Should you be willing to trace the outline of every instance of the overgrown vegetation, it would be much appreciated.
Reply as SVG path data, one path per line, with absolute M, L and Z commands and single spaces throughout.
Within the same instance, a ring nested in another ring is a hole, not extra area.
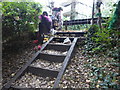
M 89 75 L 91 77 L 90 80 L 90 87 L 93 88 L 97 87 L 98 88 L 113 88 L 120 89 L 119 84 L 120 84 L 119 79 L 120 79 L 119 68 L 120 67 L 119 63 L 120 43 L 120 38 L 119 40 L 120 32 L 120 0 L 119 2 L 112 18 L 109 19 L 109 22 L 106 22 L 106 24 L 104 24 L 104 28 L 101 29 L 97 26 L 99 25 L 94 25 L 88 30 L 87 41 L 85 47 L 86 48 L 84 53 L 85 53 L 88 58 L 86 66 L 87 67 L 92 70 L 91 71 Z M 3 45 L 3 49 L 6 49 L 7 51 L 13 49 L 11 50 L 17 51 L 21 46 L 22 48 L 26 46 L 23 42 L 26 42 L 26 39 L 30 39 L 31 38 L 27 35 L 25 35 L 29 33 L 29 35 L 36 29 L 37 29 L 38 21 L 38 15 L 40 15 L 42 8 L 42 7 L 40 4 L 32 2 L 2 2 L 2 33 Z M 72 26 L 68 27 L 68 30 L 72 29 L 73 30 L 79 30 L 84 28 L 88 28 L 90 26 L 81 25 L 77 25 L 73 27 Z
M 85 52 L 88 56 L 88 63 L 89 64 L 85 65 L 91 69 L 90 75 L 91 79 L 90 87 L 93 88 L 113 88 L 120 89 L 119 84 L 120 84 L 119 79 L 120 79 L 119 68 L 120 67 L 119 63 L 119 59 L 120 47 L 119 48 L 120 42 L 120 38 L 119 40 L 120 32 L 120 16 L 119 18 L 120 12 L 120 1 L 119 1 L 113 16 L 107 23 L 104 28 L 100 29 L 97 25 L 93 25 L 88 31 L 87 41 L 85 47 L 86 48 Z
M 2 32 L 3 46 L 3 50 L 6 49 L 7 49 L 8 52 L 11 49 L 16 51 L 16 50 L 20 49 L 21 46 L 23 49 L 25 45 L 26 47 L 25 43 L 29 43 L 26 41 L 31 40 L 29 39 L 33 36 L 30 36 L 34 31 L 35 30 L 37 29 L 39 20 L 38 17 L 41 13 L 42 11 L 42 7 L 39 3 L 31 2 L 2 2 Z
M 67 26 L 67 30 L 87 30 L 87 28 L 88 28 L 92 25 L 87 24 L 81 25 L 83 24 L 79 25 L 69 25 Z M 65 26 L 64 25 L 63 30 L 65 30 Z

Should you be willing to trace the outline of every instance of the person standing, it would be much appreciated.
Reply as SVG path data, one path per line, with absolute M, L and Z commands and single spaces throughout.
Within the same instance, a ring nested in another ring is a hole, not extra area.
M 63 23 L 62 18 L 61 11 L 63 11 L 63 9 L 61 7 L 57 8 L 56 7 L 52 9 L 52 17 L 51 17 L 53 22 L 52 23 L 52 28 L 55 30 L 61 30 L 62 28 Z
M 48 13 L 45 11 L 42 13 L 43 14 L 38 17 L 40 19 L 39 28 L 38 36 L 38 40 L 40 44 L 43 44 L 44 36 L 46 34 L 50 33 L 51 28 L 52 26 L 52 22 L 51 18 L 48 17 Z

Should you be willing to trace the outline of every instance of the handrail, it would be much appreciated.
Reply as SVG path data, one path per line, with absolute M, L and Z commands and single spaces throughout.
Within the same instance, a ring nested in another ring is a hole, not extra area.
M 66 21 L 68 20 L 64 21 L 63 20 L 63 25 L 72 25 L 85 24 L 91 24 L 91 22 L 92 18 L 87 18 L 89 19 L 82 19 L 72 20 Z M 109 19 L 109 17 L 102 17 L 102 23 L 106 22 L 104 21 L 107 20 Z M 96 22 L 97 24 L 97 19 L 99 18 L 94 18 L 93 20 L 95 25 Z

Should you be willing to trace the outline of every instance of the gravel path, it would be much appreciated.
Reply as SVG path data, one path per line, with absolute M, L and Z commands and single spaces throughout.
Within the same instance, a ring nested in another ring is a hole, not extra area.
M 50 44 L 62 45 L 72 45 L 70 44 L 66 44 L 58 42 L 51 42 Z
M 63 76 L 62 81 L 61 79 L 59 87 L 62 88 L 89 88 L 89 85 L 90 81 L 88 77 L 88 74 L 90 70 L 84 67 L 84 65 L 86 62 L 87 58 L 85 58 L 82 54 L 82 48 L 78 48 L 77 52 L 75 56 L 71 61 L 71 62 L 67 68 L 64 75 Z M 20 87 L 22 86 L 24 88 L 52 88 L 52 87 L 54 83 L 55 78 L 52 78 L 54 79 L 48 77 L 44 78 L 42 77 L 38 77 L 34 75 L 31 74 L 31 73 L 27 73 L 14 83 L 13 85 L 16 85 Z M 62 64 L 63 63 L 56 63 L 58 64 L 47 62 L 49 61 L 44 61 L 39 59 L 37 60 L 30 65 L 32 66 L 44 68 L 48 69 L 46 68 L 57 70 L 55 69 L 60 69 L 60 68 Z
M 31 59 L 34 53 L 35 55 L 35 51 L 32 49 L 35 47 L 31 46 L 30 47 L 24 50 L 25 51 L 18 54 L 17 53 L 15 54 L 11 53 L 11 55 L 10 53 L 8 57 L 7 55 L 4 59 L 3 57 L 2 64 L 2 80 L 3 78 L 2 83 L 4 86 L 16 73 L 29 59 L 30 61 L 30 57 Z
M 19 87 L 26 88 L 52 88 L 54 83 L 55 78 L 51 78 L 47 77 L 46 78 L 40 77 L 33 75 L 30 73 L 25 73 L 25 75 L 23 76 L 18 80 L 14 83 L 13 82 L 13 87 L 15 85 Z
M 62 45 L 71 45 L 71 43 L 66 43 L 55 41 L 51 41 L 50 44 Z
M 67 51 L 64 52 L 52 50 L 43 50 L 42 52 L 47 54 L 60 55 L 66 55 L 67 53 Z
M 82 54 L 82 48 L 79 48 L 78 47 L 77 52 L 75 56 L 71 61 L 70 65 L 68 66 L 66 72 L 65 70 L 65 74 L 64 74 L 59 86 L 61 87 L 59 88 L 88 88 L 89 86 L 89 80 L 87 76 L 88 76 L 89 70 L 84 67 L 84 65 L 86 62 L 87 58 L 85 58 Z M 3 84 L 4 84 L 12 78 L 19 69 L 32 57 L 35 52 L 34 50 L 33 52 L 33 46 L 31 50 L 30 48 L 20 55 L 15 56 L 17 57 L 12 58 L 9 60 L 7 60 L 3 61 Z M 23 78 L 27 79 L 22 81 L 23 84 L 20 84 L 21 83 L 20 80 L 16 81 L 16 83 L 13 83 L 17 85 L 18 82 L 19 86 L 23 85 L 23 87 L 29 87 L 27 88 L 31 87 L 35 88 L 33 87 L 40 88 L 38 87 L 45 88 L 50 88 L 52 87 L 54 82 L 52 81 L 55 79 L 44 78 L 44 79 L 41 77 L 37 77 L 34 75 L 29 74 L 31 73 L 27 73 L 20 79 L 25 79 Z M 54 63 L 53 65 L 47 62 L 48 63 L 44 62 L 42 62 L 41 65 L 38 65 L 39 61 L 38 63 L 39 60 L 35 60 L 37 61 L 32 64 L 33 65 L 42 67 L 46 67 L 49 66 L 49 68 L 54 69 L 52 68 L 53 66 L 55 70 L 61 68 L 59 67 L 63 64 L 60 63 L 55 65 Z M 24 84 L 25 82 L 28 83 L 30 81 L 32 83 L 28 84 Z M 35 84 L 38 83 L 39 80 L 41 83 L 42 84 Z M 42 82 L 40 81 L 44 81 L 45 82 Z M 45 63 L 47 64 L 45 65 L 44 63 Z M 50 82 L 47 81 L 50 80 Z
M 89 85 L 90 81 L 88 75 L 88 73 L 91 71 L 83 65 L 86 64 L 87 58 L 83 56 L 85 55 L 82 54 L 82 48 L 78 48 L 77 51 L 77 52 L 74 57 L 75 58 L 72 58 L 71 62 L 67 68 L 60 83 L 59 87 L 62 88 L 89 88 Z
M 37 60 L 31 64 L 31 66 L 36 67 L 44 68 L 45 69 L 58 70 L 61 68 L 62 64 L 63 63 L 56 63 L 43 60 L 37 59 L 39 60 Z

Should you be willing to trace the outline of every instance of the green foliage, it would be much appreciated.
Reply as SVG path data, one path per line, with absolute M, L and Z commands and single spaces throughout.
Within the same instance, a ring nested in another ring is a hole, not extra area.
M 120 47 L 119 48 L 120 42 L 120 38 L 119 40 L 120 32 L 120 11 L 119 13 L 120 7 L 120 0 L 117 6 L 116 10 L 113 16 L 108 20 L 102 29 L 98 29 L 100 28 L 96 25 L 90 26 L 92 27 L 88 30 L 87 41 L 85 46 L 86 48 L 86 54 L 88 55 L 89 61 L 88 65 L 85 65 L 91 69 L 90 76 L 91 76 L 91 80 L 90 87 L 93 88 L 109 88 L 120 89 L 119 84 L 119 78 L 120 74 L 117 72 L 119 67 L 120 67 L 119 63 L 119 59 Z M 95 56 L 97 57 L 94 57 Z M 92 58 L 94 59 L 91 59 Z M 111 58 L 113 59 L 110 59 Z
M 89 27 L 91 26 L 87 24 L 83 25 L 82 24 L 80 25 L 68 25 L 67 28 L 69 30 L 87 30 L 88 26 Z M 62 28 L 65 29 L 65 26 Z
M 102 52 L 108 49 L 109 47 L 109 51 L 113 49 L 110 48 L 115 47 L 117 46 L 117 50 L 118 49 L 118 45 L 116 45 L 120 43 L 119 37 L 120 33 L 119 28 L 120 30 L 120 0 L 117 5 L 115 3 L 114 6 L 116 6 L 116 9 L 112 17 L 108 19 L 110 20 L 106 21 L 106 24 L 104 24 L 102 29 L 101 29 L 96 25 L 91 26 L 91 28 L 87 31 L 89 31 L 87 37 L 86 47 L 86 51 L 96 52 L 100 51 Z
M 107 1 L 105 0 L 106 1 L 106 3 L 104 2 L 104 6 L 105 6 L 105 8 L 102 8 L 101 12 L 102 12 L 102 15 L 103 17 L 111 17 L 113 15 L 113 13 L 115 11 L 116 3 L 114 2 L 114 0 L 109 0 L 109 1 L 107 0 Z M 108 1 L 108 2 L 107 2 Z
M 86 30 L 87 27 L 88 29 L 88 25 L 87 24 L 85 25 L 76 25 L 68 26 L 68 30 Z
M 19 2 L 15 1 L 17 2 L 1 2 L 2 6 L 2 34 L 3 48 L 2 48 L 4 53 L 11 51 L 9 52 L 13 53 L 11 52 L 21 51 L 25 48 L 26 48 L 29 43 L 30 39 L 31 40 L 33 33 L 37 28 L 38 26 L 39 20 L 38 16 L 40 15 L 42 11 L 42 7 L 41 4 L 33 2 Z
M 38 16 L 40 15 L 42 7 L 39 3 L 31 2 L 2 2 L 2 28 L 3 32 L 2 37 L 3 35 L 3 41 L 6 40 L 13 38 L 14 36 L 17 37 L 15 36 L 20 36 L 22 34 L 27 31 L 33 31 L 37 28 L 38 22 L 39 21 Z
M 96 78 L 92 79 L 92 82 L 97 83 L 95 84 L 96 85 L 92 84 L 93 86 L 91 87 L 96 87 L 98 84 L 100 88 L 114 88 L 118 89 L 120 87 L 118 86 L 120 85 L 116 84 L 117 78 L 115 77 L 119 74 L 117 73 L 110 72 L 109 74 L 105 71 L 103 70 L 106 68 L 96 68 L 96 72 L 95 70 L 93 74 Z M 100 83 L 97 82 L 100 81 Z M 98 73 L 99 73 L 99 74 L 98 75 Z
M 96 39 L 96 37 L 95 33 L 98 31 L 99 27 L 97 25 L 93 25 L 93 27 L 92 25 L 88 31 L 87 37 L 86 46 L 85 44 L 86 51 L 90 51 L 97 46 L 97 42 L 96 44 L 94 39 Z
M 116 29 L 120 28 L 120 1 L 119 1 L 113 16 L 109 26 L 110 29 Z
M 116 60 L 112 58 L 108 58 L 105 56 L 104 55 L 99 57 L 97 56 L 91 55 L 91 56 L 90 58 L 90 54 L 87 61 L 88 61 L 88 62 L 86 66 L 90 69 L 90 71 L 89 75 L 91 83 L 90 84 L 90 88 L 112 88 L 116 89 L 120 88 L 119 86 L 118 79 L 120 75 L 119 73 L 114 70 L 118 69 L 120 69 L 116 67 L 120 67 L 118 64 L 119 63 L 112 63 L 116 61 Z
M 105 27 L 101 29 L 96 25 L 95 25 L 91 26 L 91 27 L 88 31 L 87 39 L 85 47 L 86 47 L 86 51 L 94 52 L 92 53 L 107 51 L 105 50 L 109 49 L 109 51 L 113 49 L 111 48 L 114 47 L 118 44 L 120 43 L 119 38 L 118 38 L 120 34 L 119 30 L 113 30 L 109 29 L 106 27 Z M 108 26 L 108 24 L 104 25 L 107 26 Z M 117 48 L 118 50 L 118 47 Z
M 94 38 L 94 37 L 91 39 L 95 39 L 96 42 L 103 42 L 107 43 L 105 42 L 109 43 L 110 41 L 110 40 L 109 36 L 110 38 L 109 34 L 109 30 L 103 29 L 101 30 L 97 30 L 99 31 L 94 34 L 97 36 L 98 36 L 98 38 Z

